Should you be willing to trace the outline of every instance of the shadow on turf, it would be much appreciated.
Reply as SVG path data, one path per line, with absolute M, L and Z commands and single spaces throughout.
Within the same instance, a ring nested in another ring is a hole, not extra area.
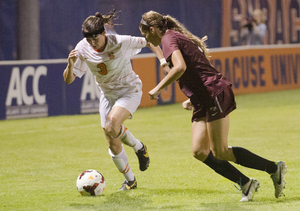
M 185 210 L 190 208 L 190 204 L 188 203 L 185 205 L 177 205 L 171 202 L 166 201 L 162 201 L 156 202 L 157 206 L 153 206 L 154 203 L 152 199 L 153 197 L 160 198 L 164 199 L 164 197 L 172 198 L 172 196 L 177 199 L 179 194 L 180 196 L 189 195 L 194 195 L 195 197 L 199 196 L 204 195 L 209 197 L 210 194 L 220 194 L 220 191 L 216 191 L 212 190 L 208 191 L 204 191 L 200 189 L 150 189 L 141 188 L 131 191 L 118 191 L 113 193 L 109 195 L 104 195 L 99 197 L 104 197 L 104 201 L 100 202 L 99 204 L 95 203 L 72 203 L 69 205 L 78 209 L 101 210 L 151 210 L 159 208 L 164 210 Z M 184 197 L 180 197 L 184 200 Z
M 133 191 L 118 191 L 108 195 L 99 196 L 103 199 L 98 201 L 97 200 L 90 203 L 71 203 L 70 206 L 78 209 L 101 210 L 151 210 L 155 209 L 170 210 L 189 210 L 191 209 L 191 205 L 189 200 L 185 203 L 184 195 L 197 197 L 204 198 L 202 197 L 208 198 L 212 195 L 219 194 L 221 198 L 223 194 L 227 194 L 225 191 L 219 190 L 218 191 L 214 190 L 190 189 L 152 189 L 140 188 Z M 210 202 L 206 203 L 199 200 L 197 204 L 201 210 L 211 210 L 211 208 L 226 208 L 230 208 L 231 211 L 236 210 L 243 210 L 247 211 L 249 206 L 249 210 L 251 210 L 251 205 L 277 205 L 287 204 L 300 201 L 300 197 L 284 197 L 277 199 L 273 198 L 275 200 L 257 197 L 251 202 L 242 203 L 238 201 L 226 201 L 220 203 L 220 201 L 216 202 Z M 164 199 L 164 197 L 171 199 L 173 195 L 175 199 L 182 195 L 181 199 L 183 204 L 177 204 L 176 202 L 160 201 L 153 201 L 153 197 L 160 198 Z M 196 206 L 194 203 L 192 207 Z

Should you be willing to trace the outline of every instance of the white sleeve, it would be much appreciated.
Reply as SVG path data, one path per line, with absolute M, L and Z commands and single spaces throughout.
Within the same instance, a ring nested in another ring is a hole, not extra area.
M 74 65 L 74 67 L 73 71 L 76 76 L 80 78 L 89 70 L 89 68 L 87 64 L 83 58 L 80 52 L 82 52 L 81 48 L 82 42 L 79 42 L 75 48 L 77 51 L 78 49 L 77 53 L 78 57 Z
M 125 58 L 129 58 L 139 53 L 143 47 L 146 47 L 147 41 L 142 37 L 137 37 L 122 35 L 116 36 L 117 38 L 118 43 L 122 44 L 121 45 L 121 50 Z

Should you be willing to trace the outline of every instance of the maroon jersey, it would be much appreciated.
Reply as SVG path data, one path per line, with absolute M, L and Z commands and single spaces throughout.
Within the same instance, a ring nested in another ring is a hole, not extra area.
M 225 87 L 232 84 L 219 72 L 213 67 L 205 56 L 203 52 L 198 45 L 194 43 L 189 39 L 182 34 L 176 31 L 172 30 L 168 30 L 164 35 L 161 42 L 164 55 L 169 63 L 171 68 L 173 65 L 171 59 L 172 53 L 176 50 L 180 50 L 186 64 L 187 68 L 184 73 L 177 81 L 179 84 L 180 88 L 186 96 L 190 98 L 193 104 L 198 103 L 204 103 L 209 101 L 223 91 Z

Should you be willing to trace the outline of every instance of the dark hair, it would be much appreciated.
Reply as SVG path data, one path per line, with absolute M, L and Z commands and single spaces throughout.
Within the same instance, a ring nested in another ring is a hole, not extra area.
M 188 38 L 202 49 L 206 57 L 210 57 L 205 41 L 207 40 L 207 36 L 205 36 L 201 39 L 195 35 L 194 35 L 189 31 L 185 28 L 185 26 L 178 21 L 176 19 L 169 15 L 164 16 L 154 11 L 150 11 L 142 15 L 142 19 L 140 24 L 139 26 L 142 32 L 143 31 L 149 31 L 151 26 L 157 27 L 160 31 L 162 35 L 166 32 L 167 29 L 169 29 L 177 31 L 181 33 Z
M 90 16 L 83 22 L 82 29 L 84 36 L 88 36 L 90 35 L 92 36 L 96 34 L 101 34 L 104 30 L 104 25 L 107 24 L 113 25 L 112 21 L 116 19 L 117 19 L 115 9 L 114 10 L 105 15 L 102 15 L 98 12 L 96 12 L 94 16 Z

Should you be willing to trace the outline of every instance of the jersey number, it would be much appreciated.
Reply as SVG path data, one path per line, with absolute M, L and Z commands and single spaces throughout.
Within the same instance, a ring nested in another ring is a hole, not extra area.
M 107 69 L 105 64 L 103 63 L 101 63 L 96 66 L 101 69 L 100 70 L 100 71 L 97 72 L 102 75 L 106 75 L 107 73 Z

